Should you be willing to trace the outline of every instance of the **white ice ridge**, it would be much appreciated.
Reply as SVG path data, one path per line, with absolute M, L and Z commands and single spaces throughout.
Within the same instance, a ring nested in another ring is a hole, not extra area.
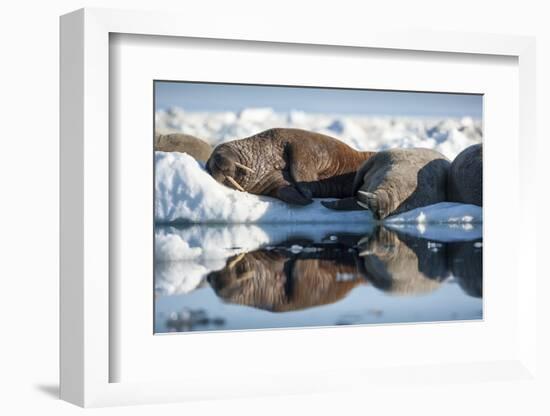
M 155 128 L 160 133 L 179 132 L 193 135 L 202 139 L 214 146 L 227 141 L 247 137 L 273 127 L 284 127 L 299 128 L 329 135 L 359 150 L 368 150 L 375 151 L 397 147 L 404 148 L 417 147 L 432 148 L 442 153 L 452 160 L 462 149 L 482 141 L 482 120 L 469 117 L 458 118 L 374 116 L 307 113 L 302 111 L 277 112 L 269 108 L 246 108 L 239 112 L 190 112 L 180 108 L 173 108 L 156 112 Z
M 329 222 L 350 223 L 373 223 L 372 214 L 368 211 L 336 211 L 327 209 L 317 200 L 305 207 L 293 207 L 279 200 L 270 197 L 260 196 L 234 190 L 217 182 L 206 172 L 201 164 L 187 154 L 174 152 L 155 152 L 155 219 L 157 223 L 208 223 L 212 224 L 243 223 L 325 223 Z M 452 203 L 441 203 L 398 215 L 388 221 L 399 223 L 428 223 L 435 222 L 470 223 L 481 222 L 481 207 Z
M 386 218 L 384 224 L 409 224 L 413 223 L 418 224 L 428 223 L 433 224 L 469 224 L 482 222 L 482 208 L 475 205 L 464 204 L 449 202 L 441 202 L 441 203 L 419 208 L 394 216 Z

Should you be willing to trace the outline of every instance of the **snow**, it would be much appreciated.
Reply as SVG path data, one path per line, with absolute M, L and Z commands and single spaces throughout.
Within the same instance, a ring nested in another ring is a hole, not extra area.
M 386 218 L 385 223 L 391 225 L 391 224 L 422 223 L 439 224 L 443 223 L 448 224 L 465 224 L 478 223 L 482 222 L 482 208 L 475 205 L 463 204 L 451 202 L 441 202 L 441 203 L 419 208 L 402 213 L 398 215 Z
M 384 225 L 388 228 L 422 238 L 447 242 L 480 239 L 482 236 L 482 208 L 478 206 L 473 205 L 448 202 L 441 203 L 419 208 L 391 217 L 385 218 Z
M 469 117 L 457 118 L 443 118 L 396 117 L 326 114 L 308 113 L 295 109 L 288 112 L 277 112 L 270 108 L 245 108 L 238 112 L 188 112 L 180 108 L 170 109 L 157 111 L 155 128 L 160 133 L 179 132 L 193 135 L 207 141 L 214 146 L 227 141 L 247 137 L 272 127 L 287 127 L 300 128 L 327 134 L 340 140 L 358 150 L 379 150 L 398 147 L 424 147 L 436 149 L 452 160 L 462 150 L 472 144 L 480 143 L 482 139 L 482 120 Z

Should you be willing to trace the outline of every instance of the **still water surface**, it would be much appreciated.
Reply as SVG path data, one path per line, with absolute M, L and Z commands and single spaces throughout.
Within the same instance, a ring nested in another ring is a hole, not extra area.
M 234 245 L 236 241 L 220 238 L 214 247 L 205 238 L 201 256 L 181 261 L 166 261 L 157 247 L 155 269 L 155 333 L 300 327 L 482 319 L 482 241 L 480 232 L 449 227 L 431 234 L 438 238 L 427 238 L 430 234 L 424 229 L 421 233 L 377 227 L 364 230 L 348 225 L 340 228 L 337 224 L 322 230 L 311 224 L 309 232 L 284 229 L 285 225 L 278 225 L 275 232 L 266 228 L 266 235 L 284 235 L 282 239 L 271 238 L 253 248 L 227 247 L 222 245 Z M 191 228 L 157 227 L 157 236 L 186 235 L 208 236 L 217 231 L 203 224 Z M 168 280 L 178 280 L 177 290 L 166 290 Z M 219 253 L 225 249 L 241 252 L 220 258 Z M 208 252 L 216 253 L 217 259 L 209 259 Z M 232 233 L 230 227 L 223 232 Z

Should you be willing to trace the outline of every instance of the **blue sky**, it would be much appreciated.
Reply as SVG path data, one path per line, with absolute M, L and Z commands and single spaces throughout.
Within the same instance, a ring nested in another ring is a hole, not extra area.
M 249 107 L 269 107 L 281 112 L 295 110 L 318 113 L 378 115 L 401 116 L 440 116 L 455 117 L 470 116 L 479 119 L 482 115 L 482 96 L 473 94 L 427 93 L 387 91 L 292 87 L 220 84 L 155 81 L 155 110 L 164 109 L 177 106 L 189 111 L 237 111 Z

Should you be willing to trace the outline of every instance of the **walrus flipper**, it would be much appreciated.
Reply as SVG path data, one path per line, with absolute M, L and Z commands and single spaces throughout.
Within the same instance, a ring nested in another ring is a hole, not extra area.
M 336 210 L 350 211 L 353 210 L 364 210 L 364 208 L 358 204 L 355 197 L 350 197 L 332 201 L 321 201 L 322 205 L 329 209 Z
M 308 198 L 303 195 L 293 186 L 285 186 L 280 188 L 276 192 L 276 197 L 289 204 L 298 205 L 308 205 L 312 203 L 314 199 Z

